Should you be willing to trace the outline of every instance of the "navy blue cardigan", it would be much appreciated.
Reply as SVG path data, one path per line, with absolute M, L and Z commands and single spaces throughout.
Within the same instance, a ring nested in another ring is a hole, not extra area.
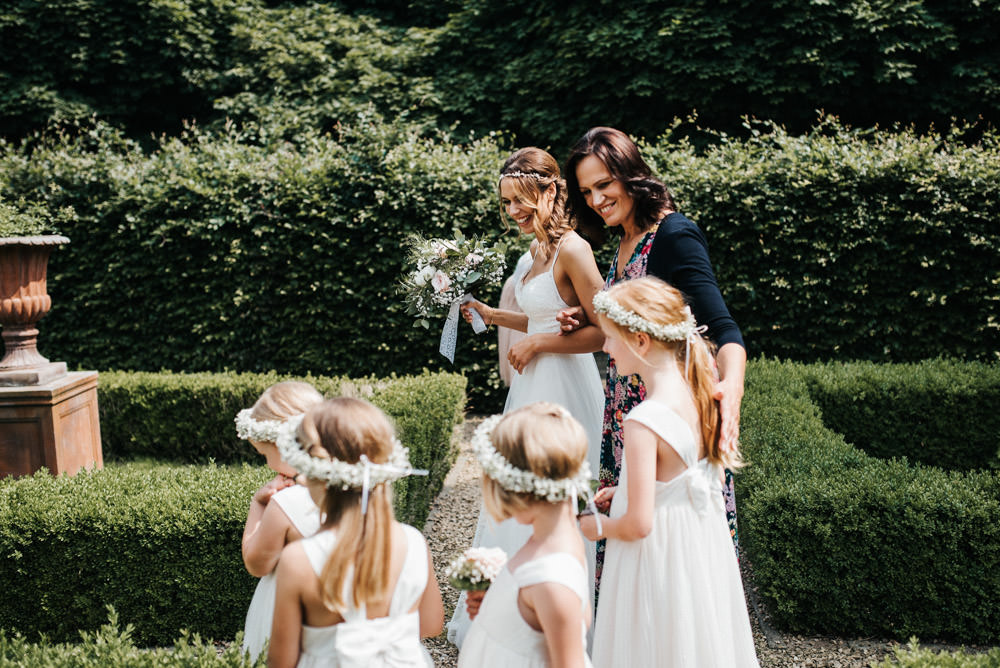
M 719 348 L 728 343 L 737 343 L 746 348 L 739 327 L 729 312 L 721 293 L 709 259 L 707 239 L 699 227 L 681 213 L 671 213 L 661 220 L 647 259 L 647 274 L 658 277 L 680 290 L 685 297 L 699 325 L 708 325 L 707 335 Z

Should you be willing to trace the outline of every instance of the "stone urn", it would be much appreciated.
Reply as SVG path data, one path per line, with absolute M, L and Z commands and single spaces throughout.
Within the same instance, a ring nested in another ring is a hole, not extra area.
M 46 284 L 48 260 L 53 249 L 70 241 L 67 237 L 56 235 L 41 235 L 21 237 L 0 237 L 0 323 L 5 352 L 0 364 L 0 386 L 37 385 L 47 383 L 66 374 L 66 364 L 62 362 L 50 363 L 37 349 L 38 321 L 51 310 L 51 299 L 47 292 Z

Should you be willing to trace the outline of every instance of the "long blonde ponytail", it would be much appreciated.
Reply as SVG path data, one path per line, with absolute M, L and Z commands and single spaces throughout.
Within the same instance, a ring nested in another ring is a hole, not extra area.
M 320 574 L 322 600 L 326 606 L 342 615 L 347 609 L 386 599 L 389 594 L 393 526 L 394 522 L 391 484 L 383 483 L 374 486 L 369 493 L 367 512 L 361 513 L 361 491 L 327 488 L 322 508 L 325 513 L 324 527 L 335 527 L 337 535 L 334 547 Z M 387 417 L 378 408 L 363 400 L 350 398 L 337 398 L 325 402 L 307 414 L 299 427 L 298 438 L 314 457 L 324 454 L 347 463 L 359 463 L 362 453 L 374 463 L 385 463 L 393 449 L 394 431 Z M 349 584 L 351 593 L 350 601 L 345 595 Z

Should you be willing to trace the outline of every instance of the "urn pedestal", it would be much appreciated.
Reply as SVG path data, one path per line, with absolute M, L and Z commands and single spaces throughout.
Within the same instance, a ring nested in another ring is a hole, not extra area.
M 93 371 L 68 373 L 65 362 L 49 362 L 37 350 L 37 323 L 52 308 L 46 285 L 48 258 L 54 248 L 69 242 L 67 238 L 55 235 L 0 238 L 0 324 L 5 352 L 0 362 L 0 476 L 30 474 L 45 465 L 53 474 L 65 473 L 72 474 L 83 468 L 101 467 L 103 463 L 97 402 L 97 373 Z

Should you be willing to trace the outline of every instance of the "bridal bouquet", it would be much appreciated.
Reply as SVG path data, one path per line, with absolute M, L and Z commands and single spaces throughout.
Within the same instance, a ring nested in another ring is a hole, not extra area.
M 506 553 L 501 548 L 492 548 L 470 547 L 452 561 L 444 573 L 452 586 L 459 590 L 483 591 L 487 589 L 502 569 L 507 559 Z
M 429 317 L 448 315 L 441 341 L 441 352 L 453 362 L 459 308 L 461 304 L 472 300 L 473 291 L 484 286 L 501 282 L 506 266 L 505 256 L 506 248 L 501 244 L 489 245 L 479 237 L 465 238 L 459 231 L 454 239 L 428 239 L 414 235 L 409 242 L 409 261 L 413 268 L 403 279 L 400 286 L 408 314 L 416 316 L 415 326 L 430 327 Z M 485 331 L 485 326 L 480 318 L 473 326 L 477 332 Z

